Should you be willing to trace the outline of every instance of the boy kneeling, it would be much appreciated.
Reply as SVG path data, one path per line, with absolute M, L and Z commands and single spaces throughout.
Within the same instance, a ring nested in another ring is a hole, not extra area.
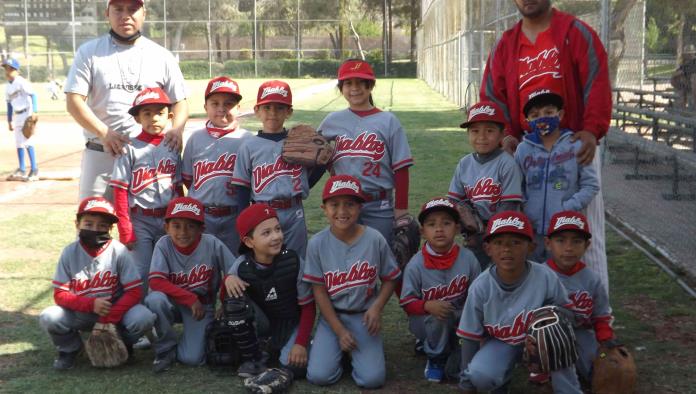
M 79 331 L 90 331 L 96 323 L 117 325 L 129 352 L 132 353 L 132 344 L 145 333 L 150 331 L 155 321 L 155 315 L 139 303 L 142 293 L 142 281 L 134 263 L 126 247 L 118 241 L 111 239 L 110 231 L 118 220 L 113 207 L 107 200 L 101 197 L 88 197 L 81 202 L 78 208 L 76 223 L 79 239 L 66 246 L 61 255 L 53 281 L 55 306 L 51 306 L 43 310 L 39 317 L 40 326 L 48 332 L 59 353 L 53 365 L 54 369 L 63 370 L 70 369 L 74 366 L 76 358 L 83 346 Z
M 268 350 L 275 354 L 279 353 L 279 360 L 283 368 L 291 371 L 295 377 L 305 376 L 308 359 L 307 349 L 316 312 L 311 286 L 302 280 L 304 263 L 295 251 L 283 248 L 283 232 L 275 209 L 265 204 L 255 204 L 242 211 L 237 219 L 236 226 L 241 239 L 238 258 L 229 270 L 225 282 L 228 295 L 236 297 L 247 297 L 255 310 L 254 317 L 256 327 L 248 320 L 245 325 L 239 327 L 238 345 L 242 353 L 243 362 L 238 371 L 240 377 L 251 377 L 264 371 L 265 367 L 257 336 L 268 337 Z

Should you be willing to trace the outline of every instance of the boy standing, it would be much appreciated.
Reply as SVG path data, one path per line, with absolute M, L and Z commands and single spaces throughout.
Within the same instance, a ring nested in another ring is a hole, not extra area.
M 324 167 L 315 168 L 316 175 L 309 179 L 309 169 L 298 164 L 288 164 L 281 156 L 283 145 L 288 132 L 284 127 L 285 121 L 290 118 L 293 112 L 292 103 L 292 93 L 288 84 L 282 81 L 272 80 L 263 83 L 258 90 L 257 100 L 254 109 L 256 116 L 262 123 L 262 128 L 257 135 L 246 140 L 239 150 L 231 183 L 236 186 L 240 208 L 246 207 L 250 202 L 264 204 L 275 209 L 278 215 L 287 249 L 294 251 L 301 257 L 305 256 L 307 241 L 307 232 L 302 201 L 308 197 L 310 187 L 323 175 Z
M 114 203 L 118 219 L 119 240 L 133 251 L 133 256 L 143 282 L 147 281 L 154 245 L 164 234 L 164 217 L 168 202 L 178 194 L 176 189 L 180 182 L 180 158 L 178 153 L 169 149 L 166 145 L 162 144 L 166 127 L 173 115 L 169 110 L 172 104 L 165 92 L 160 88 L 147 88 L 140 92 L 129 112 L 142 127 L 141 133 L 133 139 L 131 144 L 125 146 L 125 154 L 116 158 L 110 184 L 113 188 Z
M 235 186 L 230 183 L 240 147 L 245 139 L 252 136 L 247 130 L 240 128 L 237 118 L 241 96 L 238 84 L 229 78 L 222 76 L 210 80 L 205 91 L 205 109 L 209 120 L 204 128 L 193 132 L 187 142 L 183 155 L 182 176 L 188 190 L 188 196 L 202 202 L 205 207 L 205 231 L 219 238 L 234 255 L 237 251 L 240 241 L 235 229 L 235 223 L 238 212 L 237 199 L 235 193 Z
M 76 358 L 83 346 L 79 331 L 90 331 L 95 322 L 118 325 L 129 353 L 132 352 L 132 344 L 145 333 L 150 331 L 157 317 L 140 303 L 142 292 L 142 281 L 125 246 L 117 241 L 112 240 L 109 233 L 118 219 L 111 204 L 102 197 L 88 197 L 79 204 L 76 223 L 79 239 L 66 247 L 61 254 L 53 281 L 55 306 L 51 306 L 43 310 L 39 317 L 40 326 L 48 332 L 59 353 L 53 365 L 55 369 L 64 370 L 73 368 Z
M 445 366 L 449 359 L 458 360 L 458 347 L 455 333 L 466 298 L 469 286 L 480 273 L 480 266 L 472 252 L 458 245 L 455 241 L 455 236 L 460 233 L 460 219 L 458 211 L 452 203 L 444 197 L 432 199 L 424 204 L 418 217 L 423 237 L 426 241 L 421 251 L 414 255 L 405 268 L 400 304 L 409 316 L 409 330 L 424 344 L 423 348 L 428 360 L 424 373 L 427 381 L 440 382 L 445 376 Z M 458 375 L 459 371 L 458 365 L 454 375 Z
M 500 145 L 504 135 L 505 118 L 499 107 L 494 102 L 482 101 L 469 108 L 468 119 L 459 127 L 468 129 L 469 142 L 474 152 L 463 157 L 457 165 L 449 187 L 448 197 L 459 204 L 467 203 L 472 205 L 484 224 L 497 212 L 508 210 L 518 210 L 522 199 L 522 187 L 523 177 L 519 168 L 512 157 L 501 149 Z M 481 264 L 482 269 L 486 267 L 490 261 L 483 249 L 481 239 L 482 234 L 471 234 L 467 242 Z
M 8 127 L 10 131 L 14 131 L 19 166 L 17 170 L 6 179 L 9 181 L 33 181 L 38 180 L 38 169 L 34 147 L 31 141 L 31 137 L 27 138 L 23 134 L 22 129 L 27 119 L 31 118 L 36 119 L 36 114 L 38 110 L 37 97 L 30 82 L 19 74 L 20 64 L 16 59 L 8 58 L 1 63 L 7 80 L 6 93 Z M 27 175 L 24 157 L 24 152 L 25 148 L 30 160 L 30 171 Z
M 153 372 L 158 373 L 168 370 L 176 360 L 191 366 L 199 366 L 205 362 L 205 334 L 208 323 L 212 321 L 216 295 L 220 285 L 221 272 L 225 272 L 225 265 L 233 261 L 234 257 L 220 240 L 210 234 L 203 234 L 204 222 L 204 206 L 197 200 L 187 197 L 180 197 L 170 201 L 165 217 L 165 235 L 155 245 L 149 277 L 150 292 L 145 299 L 145 305 L 157 315 L 155 327 L 157 337 L 153 345 L 156 355 L 153 365 Z M 176 322 L 182 322 L 184 327 L 182 337 L 178 340 L 172 324 Z
M 554 305 L 566 308 L 573 308 L 565 289 L 556 275 L 546 266 L 528 261 L 528 255 L 534 250 L 533 233 L 530 221 L 523 213 L 515 211 L 505 211 L 497 214 L 489 220 L 484 243 L 485 250 L 491 258 L 493 265 L 480 275 L 471 286 L 456 334 L 463 338 L 460 388 L 466 392 L 489 391 L 506 388 L 513 369 L 522 356 L 528 322 L 532 311 L 546 305 Z M 551 372 L 554 393 L 582 393 L 575 371 L 575 366 L 571 366 Z
M 563 211 L 552 215 L 545 241 L 550 257 L 546 263 L 558 276 L 567 292 L 576 314 L 580 316 L 580 324 L 575 329 L 575 336 L 577 340 L 579 357 L 576 365 L 579 375 L 590 382 L 593 362 L 601 343 L 603 347 L 612 347 L 617 346 L 613 330 L 610 324 L 613 319 L 606 289 L 602 285 L 600 278 L 596 273 L 588 269 L 581 259 L 589 246 L 592 237 L 587 219 L 582 213 L 571 211 Z
M 549 256 L 544 248 L 544 237 L 551 215 L 564 210 L 580 211 L 585 209 L 599 191 L 599 183 L 596 171 L 591 165 L 579 165 L 575 157 L 582 145 L 581 141 L 572 139 L 573 131 L 566 129 L 560 129 L 559 125 L 564 114 L 562 97 L 549 89 L 539 89 L 529 94 L 523 110 L 531 130 L 524 138 L 515 153 L 515 159 L 525 176 L 525 197 L 524 212 L 532 221 L 535 231 L 536 249 L 531 257 L 532 261 L 543 262 Z

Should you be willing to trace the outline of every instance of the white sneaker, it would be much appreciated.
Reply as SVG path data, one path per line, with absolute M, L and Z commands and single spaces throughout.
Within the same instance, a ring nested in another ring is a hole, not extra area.
M 146 350 L 151 348 L 151 343 L 147 336 L 142 336 L 133 346 L 134 349 L 141 350 Z
M 22 181 L 26 179 L 26 172 L 21 170 L 18 168 L 10 175 L 5 179 L 8 181 Z

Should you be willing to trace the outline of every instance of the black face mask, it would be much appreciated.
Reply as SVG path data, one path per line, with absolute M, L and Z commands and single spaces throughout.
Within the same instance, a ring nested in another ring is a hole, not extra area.
M 133 42 L 141 36 L 141 32 L 139 31 L 132 35 L 133 36 L 125 37 L 121 36 L 115 32 L 114 32 L 112 28 L 109 32 L 109 33 L 113 38 L 121 42 L 126 43 L 131 43 Z
M 112 239 L 108 231 L 97 231 L 85 229 L 80 229 L 78 235 L 81 242 L 87 247 L 93 249 L 99 249 L 102 247 Z

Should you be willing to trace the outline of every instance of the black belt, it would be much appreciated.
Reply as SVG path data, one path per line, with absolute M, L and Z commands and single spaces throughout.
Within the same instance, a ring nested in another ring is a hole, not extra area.
M 347 315 L 361 314 L 366 312 L 366 310 L 347 310 L 338 308 L 334 308 L 335 312 L 341 314 L 349 314 Z
M 105 152 L 104 149 L 103 145 L 96 143 L 92 141 L 87 141 L 85 145 L 86 148 L 90 150 L 101 152 Z
M 27 112 L 28 109 L 26 107 L 25 109 L 17 111 L 14 111 L 14 114 L 18 114 L 16 115 L 22 114 L 26 112 Z

